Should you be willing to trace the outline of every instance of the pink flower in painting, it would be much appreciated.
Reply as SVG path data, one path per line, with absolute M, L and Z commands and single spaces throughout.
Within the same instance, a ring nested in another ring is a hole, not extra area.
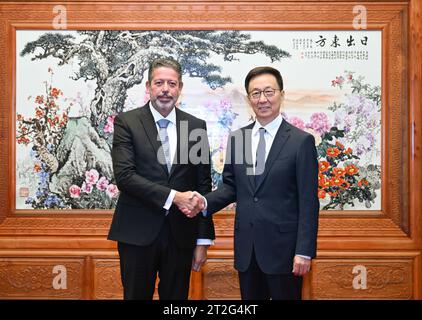
M 326 132 L 328 132 L 331 127 L 331 125 L 329 122 L 328 116 L 325 113 L 321 112 L 319 113 L 313 113 L 310 120 L 310 123 L 306 125 L 306 128 L 310 128 L 314 130 L 319 134 L 322 135 Z
M 89 194 L 91 193 L 93 189 L 93 185 L 89 184 L 90 183 L 83 182 L 81 189 L 81 191 L 86 193 Z
M 108 123 L 104 126 L 104 132 L 107 133 L 112 133 L 114 131 L 114 127 Z
M 110 184 L 107 186 L 106 193 L 107 194 L 109 198 L 115 198 L 118 194 L 119 191 L 116 185 L 112 184 Z
M 289 119 L 289 123 L 298 128 L 304 130 L 306 128 L 305 125 L 304 121 L 301 119 L 297 117 L 294 116 Z
M 86 176 L 86 180 L 85 178 L 86 183 L 91 185 L 95 184 L 98 180 L 99 178 L 99 174 L 97 170 L 93 169 L 89 170 L 91 171 L 86 171 L 85 176 Z
M 81 191 L 80 187 L 76 185 L 72 185 L 69 189 L 70 197 L 73 198 L 79 198 L 80 196 Z
M 109 184 L 108 180 L 104 177 L 101 177 L 98 181 L 96 185 L 97 189 L 102 190 L 102 191 L 107 189 L 107 187 Z
M 114 114 L 113 116 L 109 116 L 107 119 L 107 122 L 104 127 L 104 132 L 109 133 L 113 133 L 114 131 L 114 120 L 116 116 Z
M 332 85 L 334 88 L 337 84 L 341 89 L 341 87 L 345 80 L 343 76 L 339 76 L 338 78 L 337 76 L 335 80 L 332 80 Z

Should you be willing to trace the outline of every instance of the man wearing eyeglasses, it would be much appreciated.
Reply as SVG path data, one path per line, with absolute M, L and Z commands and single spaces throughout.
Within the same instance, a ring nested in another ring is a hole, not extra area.
M 319 204 L 317 195 L 318 181 L 317 153 L 313 136 L 289 124 L 279 113 L 284 98 L 283 79 L 278 70 L 270 67 L 258 67 L 251 70 L 246 77 L 245 86 L 249 102 L 256 116 L 255 122 L 233 133 L 229 136 L 222 186 L 205 196 L 207 214 L 213 214 L 233 202 L 237 202 L 234 231 L 234 241 L 235 267 L 238 271 L 242 299 L 301 299 L 302 276 L 310 271 L 311 260 L 316 254 L 316 244 L 318 224 Z

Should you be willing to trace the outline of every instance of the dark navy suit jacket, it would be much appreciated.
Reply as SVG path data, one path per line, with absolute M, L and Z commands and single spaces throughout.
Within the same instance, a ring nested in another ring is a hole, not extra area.
M 316 253 L 316 244 L 318 224 L 319 204 L 317 193 L 318 187 L 318 167 L 314 136 L 293 126 L 283 119 L 272 145 L 265 164 L 265 170 L 259 184 L 255 185 L 251 162 L 251 133 L 254 123 L 232 133 L 229 137 L 226 158 L 223 174 L 223 184 L 217 190 L 206 195 L 208 204 L 207 211 L 212 214 L 220 210 L 232 202 L 237 202 L 234 226 L 234 240 L 235 268 L 239 271 L 246 271 L 250 263 L 252 251 L 254 249 L 258 265 L 264 273 L 271 274 L 291 273 L 293 268 L 293 259 L 295 254 L 299 254 L 314 257 Z

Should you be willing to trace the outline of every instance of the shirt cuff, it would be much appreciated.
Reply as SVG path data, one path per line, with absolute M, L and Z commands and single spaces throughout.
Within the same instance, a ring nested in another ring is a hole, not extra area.
M 163 207 L 164 209 L 169 210 L 173 202 L 176 192 L 177 191 L 172 189 L 170 192 L 170 193 Z
M 197 239 L 197 245 L 213 245 L 214 243 L 214 241 L 210 239 Z
M 311 260 L 311 257 L 304 255 L 297 254 L 295 255 L 303 258 L 306 259 Z

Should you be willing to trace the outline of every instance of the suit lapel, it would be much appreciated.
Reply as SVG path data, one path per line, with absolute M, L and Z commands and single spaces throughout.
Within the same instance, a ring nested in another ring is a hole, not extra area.
M 290 128 L 288 123 L 283 119 L 282 123 L 279 128 L 277 132 L 270 150 L 269 154 L 265 163 L 265 169 L 263 175 L 259 181 L 258 185 L 257 185 L 255 190 L 258 190 L 262 184 L 271 168 L 285 144 L 288 139 L 290 135 Z M 252 180 L 254 180 L 253 178 L 252 176 Z
M 160 140 L 158 137 L 158 131 L 152 114 L 150 108 L 149 104 L 148 104 L 141 108 L 140 109 L 140 120 L 147 136 L 154 150 L 154 156 L 157 160 L 158 151 L 162 153 L 162 159 L 164 159 L 164 154 L 162 149 L 162 145 Z M 166 164 L 160 164 L 164 172 L 168 175 L 168 170 Z

